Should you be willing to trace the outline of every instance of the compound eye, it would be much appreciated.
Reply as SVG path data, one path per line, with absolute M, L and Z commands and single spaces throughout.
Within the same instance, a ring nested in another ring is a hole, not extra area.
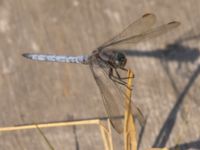
M 120 53 L 118 55 L 118 60 L 120 61 L 124 60 L 125 57 L 124 54 Z

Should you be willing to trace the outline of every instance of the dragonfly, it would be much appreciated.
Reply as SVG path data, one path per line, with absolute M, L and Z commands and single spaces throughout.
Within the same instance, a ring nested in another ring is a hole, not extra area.
M 102 96 L 103 103 L 107 116 L 110 120 L 111 124 L 115 130 L 119 133 L 123 133 L 123 119 L 116 119 L 116 117 L 123 115 L 123 112 L 125 104 L 124 98 L 127 97 L 122 87 L 127 88 L 126 78 L 121 75 L 120 71 L 127 71 L 126 65 L 127 61 L 126 55 L 120 47 L 127 44 L 135 44 L 145 40 L 153 38 L 163 34 L 179 26 L 181 22 L 174 21 L 155 27 L 153 27 L 156 21 L 156 15 L 149 13 L 142 16 L 132 23 L 126 28 L 116 36 L 95 49 L 89 55 L 85 56 L 81 55 L 79 56 L 59 55 L 49 54 L 27 53 L 21 54 L 25 57 L 32 60 L 39 61 L 61 62 L 64 63 L 75 63 L 88 65 L 99 88 L 99 90 Z M 132 113 L 137 119 L 141 126 L 145 121 L 143 114 L 137 106 L 132 105 Z

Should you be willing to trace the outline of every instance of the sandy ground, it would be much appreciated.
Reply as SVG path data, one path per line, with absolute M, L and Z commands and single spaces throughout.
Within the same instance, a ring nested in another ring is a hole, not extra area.
M 181 27 L 165 35 L 150 41 L 136 45 L 125 51 L 128 56 L 128 64 L 135 74 L 133 98 L 135 102 L 142 110 L 144 114 L 148 119 L 145 128 L 140 146 L 141 150 L 150 147 L 161 147 L 166 146 L 172 148 L 178 144 L 181 149 L 200 149 L 200 90 L 200 62 L 199 58 L 200 52 L 200 44 L 199 40 L 200 28 L 200 0 L 169 0 L 165 1 L 157 0 L 146 1 L 142 0 L 56 0 L 0 0 L 0 98 L 0 127 L 25 124 L 72 120 L 91 118 L 106 115 L 101 102 L 101 96 L 96 85 L 88 66 L 72 64 L 44 63 L 29 61 L 20 55 L 25 52 L 32 52 L 51 53 L 73 55 L 86 55 L 101 44 L 116 34 L 124 28 L 130 23 L 145 13 L 154 13 L 157 17 L 157 25 L 174 20 L 178 20 L 182 23 Z M 56 150 L 102 150 L 103 146 L 99 131 L 96 126 L 80 126 L 78 127 L 72 127 L 45 129 L 43 131 Z M 49 148 L 37 130 L 31 130 L 27 131 L 9 132 L 0 133 L 0 150 L 45 150 Z M 116 150 L 123 144 L 119 140 L 115 145 Z

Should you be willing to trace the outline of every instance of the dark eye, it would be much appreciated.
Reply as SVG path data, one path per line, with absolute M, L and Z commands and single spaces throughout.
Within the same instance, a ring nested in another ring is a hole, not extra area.
M 125 59 L 125 58 L 124 54 L 120 53 L 119 52 L 117 57 L 119 61 L 121 61 Z

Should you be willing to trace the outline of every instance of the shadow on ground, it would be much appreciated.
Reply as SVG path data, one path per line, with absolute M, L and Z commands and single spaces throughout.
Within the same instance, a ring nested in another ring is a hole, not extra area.
M 200 39 L 200 35 L 196 35 L 198 36 L 194 36 L 188 37 L 184 39 L 178 40 L 176 41 L 172 44 L 167 45 L 165 49 L 159 49 L 150 51 L 130 50 L 121 50 L 124 52 L 129 56 L 134 57 L 146 57 L 159 59 L 162 65 L 164 70 L 168 76 L 171 82 L 172 86 L 176 92 L 177 94 L 177 98 L 176 102 L 170 112 L 154 142 L 152 147 L 165 147 L 167 142 L 168 142 L 170 134 L 172 133 L 174 126 L 176 122 L 177 115 L 180 108 L 183 103 L 185 97 L 197 78 L 200 73 L 200 64 L 196 67 L 182 91 L 178 91 L 175 80 L 171 74 L 169 68 L 168 63 L 171 62 L 177 62 L 178 64 L 177 71 L 181 68 L 182 64 L 190 63 L 194 63 L 199 59 L 200 53 L 199 49 L 195 48 L 191 48 L 183 45 L 182 42 L 187 41 Z M 175 146 L 170 148 L 170 150 L 173 150 L 179 148 L 179 150 L 184 150 L 192 148 L 199 149 L 200 149 L 200 139 L 198 139 L 198 140 L 187 143 L 179 144 Z M 142 132 L 139 137 L 139 141 L 138 146 L 140 146 L 143 132 Z

